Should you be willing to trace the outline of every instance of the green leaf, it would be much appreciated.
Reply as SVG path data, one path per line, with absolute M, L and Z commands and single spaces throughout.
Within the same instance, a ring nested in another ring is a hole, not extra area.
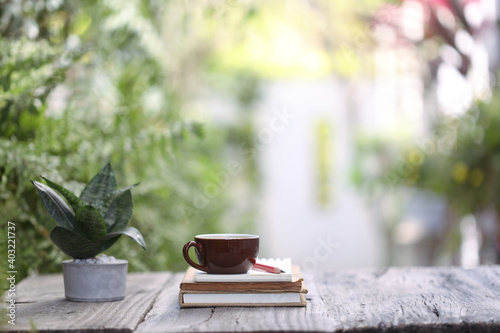
M 110 195 L 117 189 L 116 182 L 113 171 L 110 164 L 108 162 L 105 167 L 96 174 L 93 178 L 86 186 L 80 195 L 80 199 L 87 204 L 90 204 L 99 209 L 99 210 L 104 217 L 105 213 L 104 207 L 105 199 Z
M 146 245 L 142 235 L 136 228 L 132 227 L 125 228 L 127 229 L 109 233 L 97 240 L 96 245 L 97 243 L 99 248 L 102 245 L 107 241 L 115 238 L 116 237 L 120 237 L 121 235 L 125 235 L 129 237 L 137 243 L 145 250 L 146 250 Z
M 119 197 L 126 192 L 139 185 L 141 183 L 137 183 L 135 184 L 134 184 L 125 188 L 119 189 L 114 191 L 109 195 L 106 198 L 103 207 L 107 214 L 107 212 L 112 203 Z
M 85 203 L 81 200 L 75 195 L 71 192 L 62 186 L 53 182 L 46 178 L 42 176 L 41 176 L 47 183 L 48 186 L 62 194 L 63 196 L 69 203 L 73 209 L 74 212 L 77 212 L 79 208 L 85 206 Z
M 91 241 L 95 241 L 100 238 L 106 234 L 106 226 L 102 217 L 98 210 L 94 207 L 90 205 L 87 205 L 80 208 L 76 213 L 74 221 L 75 230 L 80 234 L 85 237 Z
M 131 218 L 133 211 L 133 204 L 131 191 L 127 190 L 115 199 L 107 211 L 105 217 L 105 221 L 108 232 L 118 231 L 126 228 Z
M 93 243 L 84 237 L 70 230 L 57 226 L 51 231 L 50 238 L 59 249 L 66 254 L 76 259 L 85 259 L 94 257 L 100 253 L 99 248 Z
M 118 235 L 118 236 L 110 238 L 110 239 L 100 242 L 99 242 L 95 245 L 98 246 L 99 252 L 100 253 L 104 252 L 105 251 L 115 244 L 117 242 L 121 235 Z
M 58 195 L 55 191 L 48 186 L 39 182 L 31 180 L 31 181 L 36 188 L 45 206 L 47 211 L 52 217 L 58 225 L 67 229 L 73 229 L 74 217 L 74 213 L 64 199 Z

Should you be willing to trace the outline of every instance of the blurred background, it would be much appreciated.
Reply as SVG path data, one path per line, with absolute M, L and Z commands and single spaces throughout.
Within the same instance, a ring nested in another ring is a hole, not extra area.
M 198 1 L 160 0 L 126 1 L 1 0 L 0 15 L 0 247 L 6 248 L 7 221 L 16 222 L 18 279 L 31 274 L 60 271 L 64 256 L 50 241 L 49 234 L 54 224 L 29 180 L 43 175 L 79 193 L 94 174 L 111 161 L 120 188 L 141 181 L 133 193 L 135 208 L 130 225 L 140 229 L 148 245 L 147 253 L 124 238 L 105 254 L 129 260 L 131 271 L 183 270 L 187 267 L 181 255 L 181 246 L 196 234 L 223 232 L 258 233 L 261 237 L 261 257 L 289 257 L 306 269 L 419 265 L 460 265 L 468 267 L 500 261 L 500 93 L 497 81 L 500 62 L 499 5 L 496 0 L 467 0 L 335 1 L 323 0 L 251 1 L 212 0 Z M 7 255 L 0 256 L 0 265 L 6 265 Z

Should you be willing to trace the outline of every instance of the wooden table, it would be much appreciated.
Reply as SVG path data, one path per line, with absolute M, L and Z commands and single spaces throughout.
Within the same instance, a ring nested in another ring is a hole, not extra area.
M 395 268 L 372 270 L 327 271 L 304 274 L 309 293 L 307 297 L 308 305 L 304 308 L 233 308 L 225 307 L 180 309 L 178 303 L 179 284 L 183 274 L 166 272 L 129 274 L 126 299 L 122 301 L 106 303 L 77 303 L 64 300 L 62 275 L 58 274 L 32 277 L 21 282 L 17 287 L 18 291 L 15 326 L 7 325 L 6 330 L 28 332 L 34 326 L 41 332 L 207 332 L 229 331 L 260 332 L 267 331 L 350 332 L 500 332 L 500 266 L 485 266 L 469 270 L 458 268 Z

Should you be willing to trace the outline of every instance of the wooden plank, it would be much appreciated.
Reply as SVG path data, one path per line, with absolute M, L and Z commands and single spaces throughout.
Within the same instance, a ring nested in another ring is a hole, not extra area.
M 178 286 L 174 283 L 161 293 L 153 308 L 138 327 L 138 332 L 218 332 L 241 331 L 250 332 L 260 331 L 289 332 L 293 331 L 316 332 L 403 332 L 472 332 L 476 331 L 493 332 L 500 331 L 500 267 L 492 266 L 469 270 L 457 268 L 393 268 L 385 270 L 362 270 L 318 272 L 314 275 L 305 273 L 305 280 L 309 290 L 307 308 L 231 308 L 223 307 L 188 309 L 180 309 L 177 303 Z M 180 282 L 182 274 L 178 274 L 176 279 Z
M 369 332 L 395 331 L 416 332 L 500 332 L 500 266 L 486 266 L 468 270 L 454 267 L 446 268 L 392 268 L 384 270 L 377 270 L 324 272 L 316 276 L 328 314 L 344 331 Z
M 158 332 L 220 332 L 243 331 L 282 331 L 287 332 L 291 331 L 314 332 L 326 330 L 330 331 L 333 324 L 326 313 L 324 305 L 317 292 L 313 277 L 309 275 L 304 275 L 309 292 L 306 296 L 308 303 L 306 308 L 284 307 L 267 307 L 263 308 L 235 307 L 192 308 L 180 309 L 178 302 L 179 284 L 182 279 L 183 274 L 181 273 L 176 276 L 177 283 L 172 283 L 162 291 L 152 309 L 138 327 L 137 332 L 151 333 Z
M 18 293 L 16 307 L 16 326 L 7 325 L 6 330 L 16 332 L 28 332 L 31 328 L 31 321 L 40 332 L 132 332 L 150 309 L 155 299 L 163 287 L 172 277 L 172 273 L 130 273 L 127 278 L 127 292 L 124 300 L 115 302 L 91 303 L 70 302 L 64 299 L 64 289 L 62 275 L 58 274 L 37 276 L 23 280 L 17 287 Z
M 209 332 L 250 331 L 358 332 L 500 332 L 500 266 L 485 266 L 470 270 L 455 268 L 392 268 L 384 270 L 354 270 L 317 272 L 313 274 L 303 272 L 308 292 L 307 296 L 308 304 L 306 308 L 234 308 L 224 307 L 180 309 L 178 302 L 179 287 L 183 274 L 159 273 L 129 274 L 127 296 L 124 301 L 107 303 L 76 303 L 63 300 L 62 275 L 50 275 L 34 277 L 21 282 L 18 287 L 16 326 L 6 328 L 12 331 L 29 332 L 31 318 L 41 332 L 133 332 Z

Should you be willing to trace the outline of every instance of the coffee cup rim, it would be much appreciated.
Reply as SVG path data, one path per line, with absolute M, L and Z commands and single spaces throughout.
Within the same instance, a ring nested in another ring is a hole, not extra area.
M 258 239 L 259 237 L 258 235 L 250 234 L 220 233 L 218 234 L 204 234 L 196 235 L 195 238 L 204 239 L 214 239 L 221 240 L 219 239 L 227 240 L 248 239 Z

